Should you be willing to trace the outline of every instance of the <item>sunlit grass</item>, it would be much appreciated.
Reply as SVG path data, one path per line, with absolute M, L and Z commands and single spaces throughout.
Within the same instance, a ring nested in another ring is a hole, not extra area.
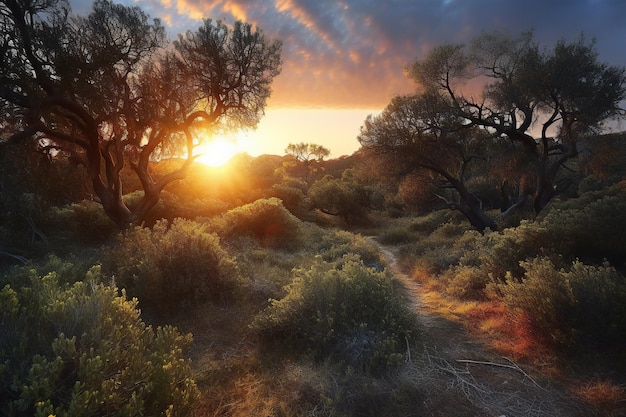
M 621 416 L 626 415 L 626 389 L 622 386 L 616 385 L 613 381 L 595 380 L 587 384 L 579 386 L 574 388 L 574 392 L 586 403 L 591 405 L 596 415 L 601 416 Z

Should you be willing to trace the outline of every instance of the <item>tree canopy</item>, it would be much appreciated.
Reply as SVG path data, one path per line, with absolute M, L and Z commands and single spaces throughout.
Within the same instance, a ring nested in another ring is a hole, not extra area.
M 321 145 L 301 142 L 297 144 L 289 143 L 285 150 L 286 153 L 294 158 L 299 163 L 304 167 L 304 181 L 308 184 L 310 181 L 310 176 L 313 165 L 322 161 L 330 155 L 330 150 Z
M 461 210 L 478 230 L 496 226 L 485 214 L 480 200 L 464 186 L 468 168 L 473 161 L 494 159 L 493 149 L 504 150 L 503 145 L 509 144 L 503 157 L 517 161 L 509 165 L 516 170 L 519 199 L 510 204 L 522 203 L 527 193 L 532 193 L 534 212 L 540 212 L 550 200 L 564 190 L 572 182 L 564 173 L 568 163 L 578 155 L 577 140 L 584 134 L 597 131 L 607 119 L 625 114 L 619 103 L 626 98 L 626 77 L 624 68 L 610 66 L 599 61 L 593 42 L 588 43 L 582 35 L 576 42 L 559 41 L 551 50 L 541 50 L 530 31 L 515 39 L 498 33 L 483 34 L 466 45 L 440 45 L 408 68 L 408 75 L 419 84 L 418 91 L 414 94 L 394 98 L 381 115 L 368 117 L 359 137 L 360 144 L 367 150 L 393 156 L 387 160 L 405 174 L 419 170 L 429 171 L 435 181 L 457 192 L 457 201 L 446 200 L 450 206 Z
M 2 131 L 8 141 L 34 140 L 54 158 L 67 158 L 86 167 L 95 196 L 111 219 L 121 228 L 141 222 L 158 201 L 160 193 L 167 184 L 182 178 L 193 161 L 193 148 L 201 140 L 200 129 L 224 129 L 256 126 L 263 113 L 273 79 L 280 71 L 281 42 L 267 40 L 262 31 L 238 21 L 231 28 L 220 21 L 205 20 L 197 30 L 181 35 L 173 43 L 167 40 L 164 28 L 158 19 L 151 20 L 140 8 L 119 5 L 107 0 L 96 0 L 88 16 L 73 16 L 67 0 L 3 0 L 0 4 L 0 111 L 2 115 Z M 120 173 L 125 166 L 130 166 L 141 182 L 145 196 L 131 208 L 124 203 Z M 150 164 L 163 156 L 186 155 L 179 168 L 157 178 L 151 177 Z

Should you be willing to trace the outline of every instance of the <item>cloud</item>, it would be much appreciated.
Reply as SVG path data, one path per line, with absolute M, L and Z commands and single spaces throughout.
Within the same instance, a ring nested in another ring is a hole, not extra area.
M 275 81 L 270 105 L 277 107 L 307 107 L 383 108 L 393 95 L 413 91 L 414 85 L 404 76 L 403 68 L 426 53 L 435 45 L 447 42 L 465 42 L 480 32 L 498 30 L 515 35 L 534 27 L 537 39 L 549 45 L 562 38 L 573 40 L 583 31 L 588 38 L 596 37 L 600 59 L 612 65 L 626 65 L 626 58 L 621 45 L 626 36 L 626 27 L 622 21 L 626 13 L 626 2 L 619 0 L 527 0 L 521 3 L 498 0 L 339 0 L 159 0 L 135 0 L 132 4 L 140 5 L 154 17 L 163 17 L 173 33 L 194 29 L 202 18 L 222 19 L 229 23 L 239 19 L 260 27 L 269 37 L 283 41 L 283 72 Z M 84 4 L 86 0 L 72 0 L 72 4 Z

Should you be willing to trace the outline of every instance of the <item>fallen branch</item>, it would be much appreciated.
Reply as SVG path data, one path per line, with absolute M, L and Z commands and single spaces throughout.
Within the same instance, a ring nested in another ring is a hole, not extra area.
M 491 362 L 482 361 L 470 360 L 456 360 L 456 362 L 461 363 L 465 363 L 482 365 L 486 365 L 490 366 L 507 368 L 517 370 L 519 370 L 519 368 L 515 366 L 506 364 L 503 364 Z
M 544 388 L 541 386 L 531 377 L 523 370 L 516 364 L 513 361 L 506 357 L 502 357 L 511 363 L 515 368 L 525 376 L 536 386 L 542 390 L 546 391 L 545 388 Z
M 461 363 L 466 363 L 471 364 L 491 366 L 512 369 L 517 371 L 523 374 L 527 378 L 536 386 L 541 389 L 545 391 L 545 389 L 541 386 L 529 375 L 516 364 L 512 360 L 508 359 L 510 358 L 502 357 L 507 360 L 511 364 L 504 364 L 492 362 L 471 360 L 456 360 L 456 362 Z

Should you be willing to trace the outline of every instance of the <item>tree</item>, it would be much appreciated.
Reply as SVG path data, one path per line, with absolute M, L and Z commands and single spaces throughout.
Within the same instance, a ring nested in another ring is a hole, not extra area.
M 533 208 L 539 213 L 551 199 L 566 189 L 572 183 L 571 178 L 560 176 L 569 163 L 578 156 L 577 141 L 582 134 L 597 132 L 608 118 L 625 114 L 619 103 L 626 97 L 626 77 L 624 68 L 609 66 L 599 61 L 593 42 L 587 43 L 583 36 L 571 43 L 561 40 L 550 50 L 542 52 L 534 41 L 532 32 L 528 32 L 515 39 L 496 33 L 482 35 L 474 39 L 468 47 L 460 45 L 445 45 L 435 48 L 425 59 L 416 61 L 409 70 L 410 76 L 425 90 L 445 97 L 462 122 L 458 126 L 475 126 L 521 144 L 532 160 L 528 168 L 533 170 L 534 183 Z M 464 92 L 464 85 L 482 79 L 488 79 L 479 94 Z
M 473 127 L 457 127 L 461 122 L 443 97 L 431 93 L 395 97 L 380 115 L 374 117 L 370 115 L 366 120 L 358 139 L 367 153 L 378 160 L 380 165 L 393 177 L 402 178 L 418 172 L 428 177 L 441 191 L 436 194 L 448 207 L 460 210 L 475 228 L 481 231 L 488 227 L 495 230 L 496 224 L 485 214 L 481 200 L 468 190 L 466 183 L 472 163 L 482 160 L 480 142 L 485 140 L 483 132 Z M 443 190 L 454 190 L 458 196 L 456 200 L 450 199 Z
M 205 20 L 198 30 L 181 35 L 172 43 L 167 42 L 164 29 L 158 19 L 151 21 L 141 9 L 114 4 L 108 0 L 97 0 L 88 16 L 71 16 L 67 0 L 3 0 L 0 4 L 0 112 L 17 130 L 8 140 L 34 140 L 58 158 L 72 158 L 86 167 L 93 190 L 108 216 L 121 228 L 140 223 L 158 202 L 161 191 L 170 183 L 183 178 L 193 161 L 193 148 L 201 139 L 201 129 L 215 130 L 256 126 L 262 116 L 272 81 L 280 70 L 280 42 L 267 40 L 262 31 L 242 22 L 235 23 L 232 28 L 219 21 Z M 144 195 L 140 202 L 131 208 L 122 201 L 123 192 L 120 174 L 124 166 L 130 166 L 142 184 Z M 150 166 L 153 161 L 182 153 L 186 155 L 179 167 L 157 178 L 151 177 Z
M 314 164 L 322 161 L 330 155 L 330 150 L 320 145 L 315 144 L 303 143 L 294 144 L 290 143 L 285 150 L 285 153 L 291 156 L 304 167 L 304 179 L 307 184 L 309 184 L 311 171 Z
M 311 206 L 318 209 L 325 214 L 341 217 L 348 225 L 352 225 L 366 223 L 369 210 L 374 209 L 379 209 L 382 205 L 382 198 L 381 194 L 371 187 L 364 185 L 357 180 L 353 169 L 347 169 L 342 174 L 340 179 L 327 175 L 313 184 L 309 190 L 308 196 L 311 202 Z
M 505 149 L 513 164 L 499 164 L 517 170 L 520 199 L 511 202 L 511 207 L 522 204 L 526 190 L 525 184 L 532 183 L 534 208 L 537 213 L 556 195 L 563 191 L 572 180 L 563 175 L 568 163 L 578 155 L 577 142 L 580 135 L 598 130 L 606 119 L 624 113 L 619 104 L 626 96 L 626 78 L 624 68 L 612 67 L 598 62 L 593 43 L 587 44 L 582 37 L 575 43 L 558 42 L 552 51 L 541 52 L 529 31 L 515 40 L 499 34 L 485 34 L 473 40 L 470 45 L 444 45 L 434 48 L 424 59 L 416 61 L 408 70 L 409 74 L 421 87 L 415 95 L 394 98 L 382 114 L 376 117 L 369 116 L 359 138 L 363 147 L 378 154 L 391 153 L 400 171 L 412 172 L 411 168 L 429 171 L 437 183 L 457 190 L 458 202 L 448 202 L 450 207 L 459 209 L 478 230 L 496 225 L 485 215 L 481 200 L 466 189 L 465 180 L 471 165 L 479 161 L 488 162 L 494 148 Z

